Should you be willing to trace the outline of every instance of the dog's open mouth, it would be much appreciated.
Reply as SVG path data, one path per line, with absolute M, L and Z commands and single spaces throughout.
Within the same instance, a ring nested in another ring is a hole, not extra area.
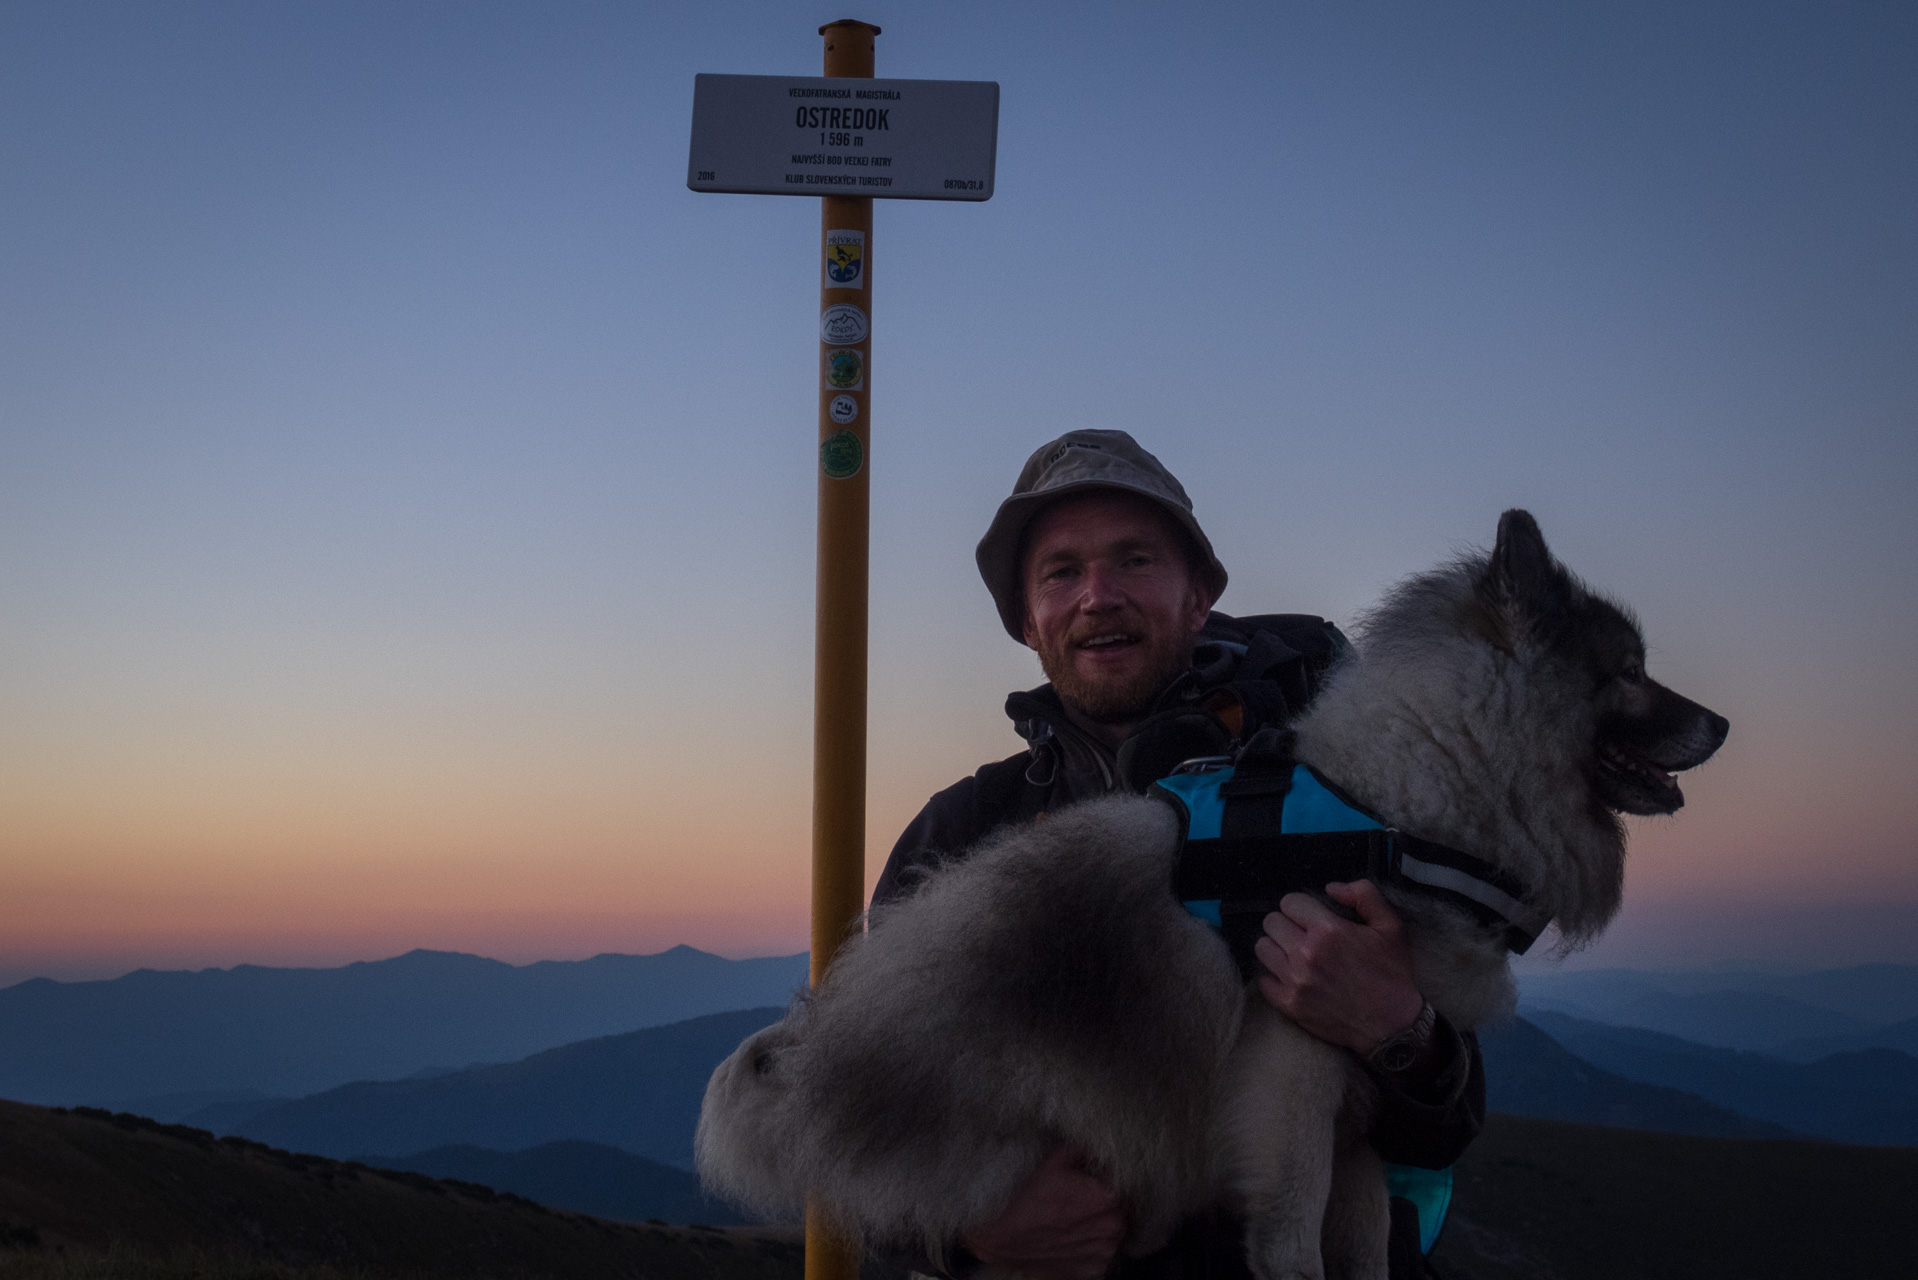
M 1673 775 L 1645 756 L 1617 743 L 1600 743 L 1597 756 L 1597 782 L 1601 800 L 1614 811 L 1637 815 L 1670 814 L 1684 805 L 1684 796 Z

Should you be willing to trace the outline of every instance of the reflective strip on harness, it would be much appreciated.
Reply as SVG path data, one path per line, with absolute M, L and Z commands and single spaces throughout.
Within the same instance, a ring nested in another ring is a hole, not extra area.
M 1486 925 L 1503 929 L 1509 949 L 1522 955 L 1550 921 L 1547 915 L 1527 905 L 1513 890 L 1523 888 L 1489 863 L 1465 853 L 1384 827 L 1378 820 L 1344 800 L 1309 767 L 1295 763 L 1288 778 L 1277 834 L 1220 838 L 1229 797 L 1223 791 L 1237 771 L 1229 766 L 1170 776 L 1155 786 L 1185 812 L 1187 848 L 1178 877 L 1188 909 L 1216 927 L 1231 910 L 1235 893 L 1220 882 L 1244 882 L 1236 896 L 1245 898 L 1256 883 L 1278 881 L 1289 872 L 1332 871 L 1311 883 L 1263 884 L 1265 889 L 1316 891 L 1325 880 L 1398 877 L 1459 901 L 1455 904 L 1475 910 Z M 1364 853 L 1368 838 L 1385 841 L 1382 860 L 1375 849 L 1369 868 Z M 1281 854 L 1280 845 L 1290 845 L 1285 863 L 1266 862 L 1262 849 Z M 1339 859 L 1345 866 L 1312 865 L 1326 855 Z
M 1549 924 L 1549 918 L 1493 885 L 1459 870 L 1417 858 L 1408 852 L 1401 852 L 1398 862 L 1399 871 L 1405 878 L 1430 887 L 1447 890 L 1478 902 L 1534 938 Z

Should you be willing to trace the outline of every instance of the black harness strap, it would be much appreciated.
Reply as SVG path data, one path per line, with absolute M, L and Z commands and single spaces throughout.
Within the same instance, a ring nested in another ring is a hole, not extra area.
M 1266 918 L 1289 893 L 1308 892 L 1336 913 L 1356 922 L 1358 913 L 1326 896 L 1326 884 L 1362 880 L 1413 888 L 1467 913 L 1487 928 L 1500 932 L 1508 949 L 1523 955 L 1549 921 L 1525 904 L 1526 887 L 1489 862 L 1459 850 L 1388 828 L 1283 833 L 1285 805 L 1297 763 L 1293 733 L 1267 726 L 1255 731 L 1231 758 L 1233 774 L 1218 785 L 1222 807 L 1219 837 L 1183 839 L 1173 873 L 1174 896 L 1186 904 L 1217 903 L 1219 926 L 1242 973 L 1249 979 L 1261 970 L 1253 950 Z M 1381 819 L 1314 770 L 1312 777 L 1346 807 L 1379 823 Z M 1190 816 L 1176 793 L 1158 787 L 1154 792 L 1180 812 L 1182 831 L 1190 826 Z M 1223 759 L 1207 755 L 1182 766 L 1183 771 Z
M 1356 914 L 1323 896 L 1327 883 L 1370 879 L 1376 884 L 1408 884 L 1471 915 L 1484 927 L 1500 931 L 1513 954 L 1525 954 L 1548 922 L 1525 904 L 1513 881 L 1486 862 L 1461 851 L 1390 829 L 1189 839 L 1185 841 L 1174 872 L 1174 893 L 1182 902 L 1219 901 L 1222 927 L 1242 970 L 1249 978 L 1259 970 L 1251 951 L 1265 919 L 1288 893 L 1311 893 L 1340 914 L 1355 920 Z
M 1226 801 L 1221 821 L 1221 836 L 1255 838 L 1281 829 L 1285 800 L 1290 791 L 1294 766 L 1293 734 L 1268 726 L 1256 730 L 1238 751 L 1233 761 L 1233 776 L 1220 786 L 1220 796 Z

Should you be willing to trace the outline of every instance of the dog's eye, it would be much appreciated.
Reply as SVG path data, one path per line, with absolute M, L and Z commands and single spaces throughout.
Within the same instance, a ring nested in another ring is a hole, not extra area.
M 1641 663 L 1636 662 L 1627 662 L 1619 672 L 1618 678 L 1628 683 L 1640 683 L 1644 677 L 1644 670 Z
M 768 1074 L 772 1069 L 774 1058 L 773 1052 L 763 1051 L 754 1057 L 752 1066 L 755 1073 L 762 1076 Z

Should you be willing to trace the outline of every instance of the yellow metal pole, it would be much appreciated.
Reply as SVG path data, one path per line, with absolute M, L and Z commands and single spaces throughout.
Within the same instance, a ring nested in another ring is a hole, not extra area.
M 810 980 L 816 985 L 863 908 L 867 686 L 867 611 L 869 539 L 869 431 L 872 270 L 872 199 L 826 195 L 822 198 L 817 571 L 816 592 L 814 782 Z M 852 19 L 822 26 L 826 77 L 873 78 L 878 27 Z M 816 1208 L 808 1208 L 804 1280 L 857 1280 L 861 1255 L 857 1243 L 834 1235 Z M 829 133 L 821 144 L 827 152 L 853 149 L 852 136 Z

